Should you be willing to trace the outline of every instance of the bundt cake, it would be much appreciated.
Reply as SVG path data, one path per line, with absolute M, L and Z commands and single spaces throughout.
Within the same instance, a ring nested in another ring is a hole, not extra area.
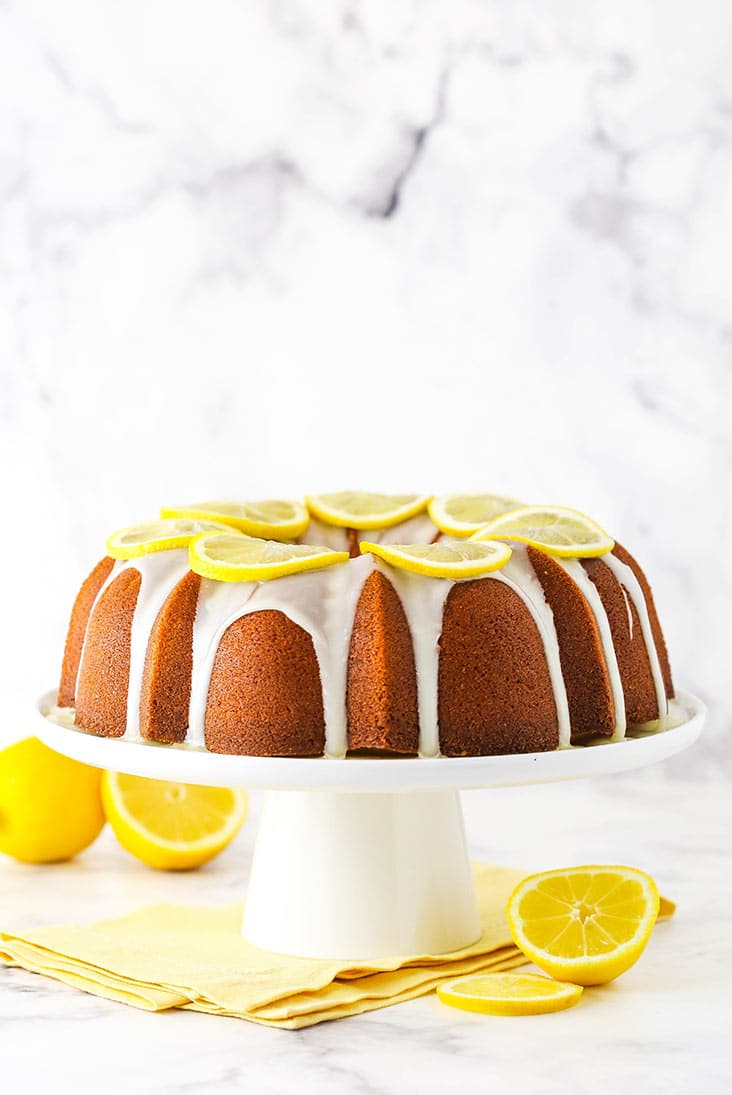
M 596 558 L 562 558 L 530 544 L 511 541 L 512 555 L 504 567 L 478 577 L 455 580 L 408 572 L 358 548 L 365 534 L 312 519 L 300 542 L 349 551 L 347 562 L 263 581 L 220 581 L 191 571 L 187 546 L 158 550 L 126 560 L 104 557 L 83 583 L 72 609 L 57 705 L 75 709 L 75 725 L 94 734 L 246 755 L 343 757 L 348 754 L 455 756 L 536 752 L 557 749 L 598 737 L 619 740 L 631 726 L 661 726 L 674 692 L 666 649 L 649 584 L 635 559 L 619 545 Z M 383 544 L 430 544 L 443 535 L 423 511 L 391 527 L 369 531 L 368 540 Z

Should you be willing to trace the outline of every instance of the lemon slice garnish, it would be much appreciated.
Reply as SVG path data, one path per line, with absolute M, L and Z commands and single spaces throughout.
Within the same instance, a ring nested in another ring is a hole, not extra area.
M 105 771 L 102 778 L 102 797 L 107 817 L 118 839 L 125 849 L 148 865 L 159 869 L 176 870 L 194 868 L 210 860 L 227 846 L 247 819 L 248 799 L 245 790 L 189 785 Z
M 460 542 L 456 543 L 440 542 L 432 544 L 386 545 L 363 541 L 359 544 L 361 552 L 374 554 L 396 567 L 427 576 L 450 579 L 456 579 L 476 577 L 501 568 L 511 557 L 511 548 L 501 543 Z
M 493 539 L 521 541 L 540 548 L 552 554 L 563 557 L 593 557 L 605 554 L 613 549 L 614 541 L 599 525 L 586 515 L 573 509 L 557 506 L 527 506 L 504 513 L 492 520 L 472 536 L 471 540 L 481 541 Z
M 437 995 L 442 1002 L 456 1008 L 485 1014 L 504 1015 L 531 1015 L 558 1011 L 574 1006 L 581 997 L 583 990 L 579 985 L 562 983 L 540 975 L 527 973 L 489 973 L 460 978 L 437 987 Z
M 418 514 L 426 508 L 430 496 L 413 494 L 389 495 L 360 491 L 345 491 L 333 493 L 306 496 L 306 504 L 312 514 L 326 524 L 363 530 L 381 529 L 393 526 Z
M 432 499 L 428 505 L 428 514 L 435 525 L 444 533 L 452 536 L 463 537 L 469 536 L 499 515 L 522 506 L 519 501 L 501 496 L 489 494 L 454 494 Z
M 275 541 L 248 537 L 232 532 L 201 535 L 192 541 L 189 548 L 189 560 L 191 569 L 204 577 L 230 582 L 267 580 L 348 561 L 349 552 L 340 552 L 319 546 L 282 543 Z
M 187 547 L 193 538 L 205 532 L 226 530 L 226 526 L 216 521 L 182 518 L 171 518 L 146 521 L 114 532 L 106 541 L 107 554 L 114 558 L 124 560 L 136 558 L 151 553 L 176 548 Z
M 160 515 L 164 518 L 176 517 L 209 520 L 235 528 L 249 535 L 269 539 L 295 539 L 305 531 L 309 522 L 309 514 L 304 505 L 298 501 L 270 499 L 256 502 L 216 500 L 161 508 Z
M 582 985 L 600 984 L 614 979 L 635 963 L 645 947 L 655 924 L 659 908 L 659 894 L 653 879 L 642 871 L 624 866 L 584 866 L 550 871 L 528 877 L 515 889 L 508 902 L 507 913 L 511 934 L 518 948 L 543 970 L 558 979 Z

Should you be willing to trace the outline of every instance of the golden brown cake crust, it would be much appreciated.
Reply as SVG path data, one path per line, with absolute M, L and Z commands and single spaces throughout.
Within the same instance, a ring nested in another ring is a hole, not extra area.
M 230 625 L 221 638 L 214 662 L 208 694 L 205 719 L 205 741 L 207 749 L 220 753 L 265 756 L 321 756 L 325 746 L 325 727 L 319 666 L 310 635 L 280 611 L 266 610 L 245 615 Z
M 132 620 L 141 583 L 140 572 L 130 567 L 117 576 L 100 596 L 89 621 L 77 688 L 75 723 L 81 728 L 99 735 L 109 737 L 121 737 L 126 730 Z
M 114 565 L 114 560 L 108 556 L 100 560 L 82 584 L 74 603 L 70 619 L 66 640 L 57 702 L 59 706 L 73 707 L 75 703 L 75 692 L 83 643 L 91 610 L 98 593 Z
M 672 699 L 675 694 L 668 655 L 664 637 L 656 610 L 651 588 L 644 572 L 633 556 L 621 545 L 616 542 L 613 553 L 620 561 L 630 567 L 641 587 L 646 603 L 651 629 L 659 660 L 663 680 L 667 698 Z
M 547 751 L 558 747 L 558 722 L 555 702 L 542 639 L 532 615 L 520 597 L 503 582 L 486 579 L 457 583 L 450 592 L 444 608 L 438 675 L 438 703 L 441 752 L 447 756 L 485 755 Z
M 610 682 L 598 627 L 591 609 L 580 588 L 557 562 L 544 552 L 530 546 L 527 549 L 530 561 L 542 586 L 545 597 L 553 612 L 559 646 L 561 667 L 565 683 L 569 707 L 572 743 L 596 735 L 612 735 L 615 724 L 615 715 Z
M 140 733 L 143 738 L 170 743 L 184 741 L 187 731 L 191 691 L 193 630 L 201 578 L 190 570 L 170 593 L 159 612 L 151 630 L 147 648 L 141 690 L 140 713 Z
M 622 587 L 614 574 L 601 558 L 584 560 L 582 565 L 595 586 L 608 618 L 625 700 L 626 722 L 631 725 L 647 722 L 657 719 L 659 715 L 655 686 L 649 657 L 636 609 L 630 598 L 626 598 Z
M 380 571 L 374 571 L 365 582 L 358 601 L 349 648 L 347 686 L 348 744 L 350 750 L 375 749 L 404 754 L 417 754 L 419 746 L 419 727 L 416 670 L 409 625 L 400 600 L 392 585 Z

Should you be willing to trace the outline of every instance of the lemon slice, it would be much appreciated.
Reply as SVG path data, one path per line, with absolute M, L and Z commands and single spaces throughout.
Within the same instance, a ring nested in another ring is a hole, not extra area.
M 179 870 L 197 867 L 211 859 L 227 846 L 247 819 L 248 801 L 245 790 L 198 786 L 156 780 L 107 771 L 102 775 L 102 799 L 107 817 L 119 841 L 126 850 L 150 866 L 160 869 Z
M 648 942 L 659 912 L 659 894 L 653 879 L 642 871 L 624 866 L 584 866 L 551 871 L 531 876 L 520 883 L 509 899 L 507 913 L 511 935 L 522 952 L 542 969 L 559 980 L 585 985 L 601 984 L 616 978 L 636 962 Z
M 230 531 L 226 533 L 215 533 L 203 535 L 193 540 L 189 548 L 189 560 L 191 569 L 202 576 L 228 582 L 268 580 L 307 570 L 316 569 L 347 561 L 349 557 L 348 552 L 339 552 L 320 546 L 280 543 L 275 541 L 248 537 Z
M 116 559 L 126 560 L 135 558 L 151 553 L 175 548 L 186 547 L 194 537 L 209 531 L 231 531 L 224 525 L 216 521 L 182 518 L 173 518 L 147 521 L 114 532 L 106 541 L 107 554 Z
M 164 518 L 187 518 L 209 520 L 235 528 L 249 535 L 263 538 L 284 540 L 297 538 L 305 531 L 309 522 L 309 514 L 304 505 L 297 501 L 269 499 L 257 502 L 217 500 L 162 508 L 159 515 Z
M 443 1003 L 459 1009 L 487 1014 L 514 1016 L 547 1013 L 566 1009 L 577 1004 L 584 990 L 578 985 L 562 983 L 540 975 L 528 973 L 494 973 L 460 978 L 437 987 L 437 995 Z
M 573 509 L 556 506 L 526 506 L 497 516 L 472 536 L 472 540 L 486 540 L 490 539 L 515 540 L 530 544 L 557 556 L 568 557 L 593 557 L 605 554 L 613 549 L 614 541 L 604 530 L 589 517 Z
M 496 543 L 459 542 L 455 543 L 441 542 L 430 544 L 395 544 L 385 545 L 362 541 L 359 546 L 362 553 L 370 553 L 401 569 L 428 576 L 451 579 L 472 578 L 500 569 L 511 557 L 511 549 L 506 544 Z
M 454 494 L 432 499 L 428 505 L 428 513 L 432 521 L 443 533 L 458 537 L 469 536 L 499 515 L 522 506 L 519 501 L 501 496 L 489 494 Z
M 391 527 L 418 514 L 426 508 L 430 496 L 413 494 L 389 495 L 359 491 L 344 491 L 335 493 L 306 496 L 306 503 L 312 515 L 327 524 L 364 530 L 370 530 Z

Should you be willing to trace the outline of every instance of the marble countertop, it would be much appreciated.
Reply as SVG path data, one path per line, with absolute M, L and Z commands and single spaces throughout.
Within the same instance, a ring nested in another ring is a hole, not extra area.
M 580 862 L 628 862 L 649 870 L 679 907 L 673 920 L 659 925 L 640 963 L 615 984 L 587 992 L 579 1006 L 565 1013 L 520 1019 L 474 1016 L 443 1007 L 435 996 L 297 1032 L 269 1030 L 240 1021 L 182 1012 L 151 1014 L 104 1001 L 22 971 L 0 969 L 0 1020 L 3 1088 L 11 1093 L 33 1091 L 52 1080 L 53 1091 L 177 1093 L 195 1089 L 212 1093 L 250 1090 L 262 1095 L 292 1091 L 313 1095 L 490 1090 L 536 1095 L 591 1089 L 597 1095 L 631 1089 L 675 1095 L 698 1089 L 708 1095 L 729 1091 L 732 1069 L 729 1034 L 732 1017 L 732 876 L 728 841 L 732 826 L 732 800 L 727 782 L 683 782 L 650 769 L 628 775 L 541 787 L 464 794 L 469 845 L 476 858 L 535 869 Z M 235 843 L 206 870 L 173 876 L 147 870 L 120 850 L 109 831 L 74 864 L 30 869 L 5 859 L 0 862 L 0 898 L 3 920 L 17 924 L 89 920 L 114 915 L 151 901 L 229 902 L 243 894 L 262 799 L 255 795 L 253 816 Z

